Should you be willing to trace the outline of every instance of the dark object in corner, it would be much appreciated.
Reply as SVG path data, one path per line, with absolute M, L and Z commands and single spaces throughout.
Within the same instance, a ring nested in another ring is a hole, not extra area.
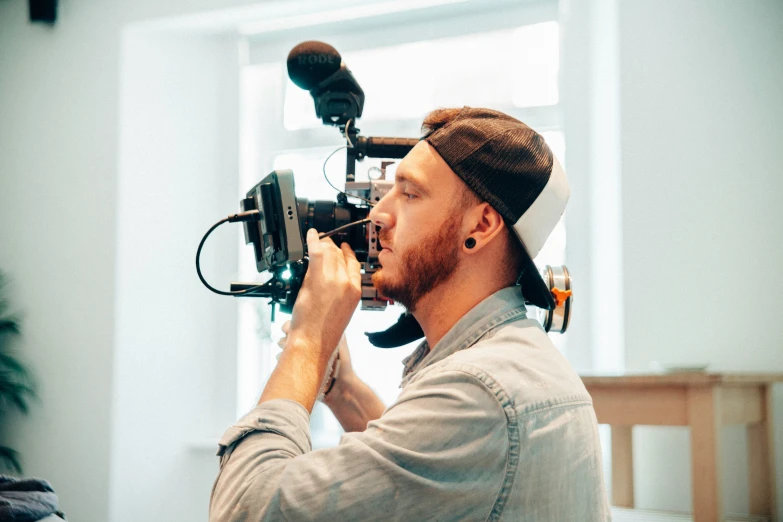
M 57 0 L 28 0 L 29 8 L 29 14 L 30 22 L 40 22 L 54 25 L 57 17 Z
M 58 498 L 48 481 L 37 479 L 18 479 L 0 474 L 0 520 L 11 522 L 28 522 L 41 520 L 54 514 L 65 520 L 65 516 L 58 509 Z

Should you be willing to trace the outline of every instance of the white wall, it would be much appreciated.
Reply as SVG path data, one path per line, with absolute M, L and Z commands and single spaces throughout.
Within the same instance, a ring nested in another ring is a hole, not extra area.
M 122 48 L 117 253 L 116 317 L 110 519 L 114 521 L 204 519 L 216 469 L 215 444 L 220 433 L 235 420 L 237 302 L 230 298 L 209 294 L 196 277 L 193 257 L 201 237 L 213 223 L 238 208 L 238 46 L 235 38 L 161 35 L 154 31 L 128 29 L 123 33 Z M 226 289 L 237 271 L 237 238 L 243 234 L 239 225 L 225 225 L 212 234 L 202 253 L 202 271 L 214 286 Z M 212 437 L 212 445 L 206 448 L 193 447 Z
M 783 371 L 783 331 L 778 327 L 783 306 L 783 274 L 779 269 L 783 248 L 779 230 L 783 218 L 783 4 L 778 0 L 736 1 L 626 0 L 619 2 L 622 154 L 623 242 L 626 365 L 630 369 L 648 369 L 651 361 L 680 364 L 705 362 L 718 371 Z M 689 510 L 690 504 L 688 437 L 685 429 L 641 428 L 635 433 L 637 502 L 639 506 Z M 728 511 L 747 512 L 743 431 L 728 428 L 724 441 L 725 500 Z M 783 484 L 783 399 L 778 389 L 776 405 L 779 485 Z
M 623 204 L 621 190 L 620 159 L 621 137 L 619 97 L 619 66 L 617 0 L 561 0 L 559 18 L 561 26 L 561 61 L 560 88 L 566 144 L 566 161 L 572 194 L 567 211 L 567 255 L 569 269 L 574 275 L 575 298 L 576 307 L 570 328 L 569 346 L 576 335 L 580 354 L 569 354 L 570 361 L 578 369 L 610 372 L 622 370 L 624 363 L 624 303 L 622 289 L 622 247 L 621 215 Z

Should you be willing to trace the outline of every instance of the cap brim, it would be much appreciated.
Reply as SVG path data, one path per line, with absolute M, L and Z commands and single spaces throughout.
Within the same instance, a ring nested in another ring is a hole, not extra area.
M 523 245 L 522 251 L 523 251 L 522 259 L 523 269 L 520 278 L 521 289 L 526 302 L 542 309 L 553 310 L 556 306 L 555 300 L 550 288 L 541 276 L 538 269 L 524 247 Z
M 395 324 L 383 332 L 365 333 L 372 344 L 379 348 L 395 348 L 418 340 L 424 337 L 423 331 L 420 325 L 412 314 L 408 313 L 403 313 Z

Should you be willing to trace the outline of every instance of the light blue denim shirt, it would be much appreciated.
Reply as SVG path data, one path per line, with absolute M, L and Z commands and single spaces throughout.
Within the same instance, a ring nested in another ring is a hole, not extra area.
M 300 521 L 321 520 L 333 522 L 382 520 L 419 521 L 603 521 L 611 519 L 603 480 L 597 424 L 590 397 L 579 378 L 536 320 L 528 319 L 519 287 L 508 287 L 487 298 L 461 318 L 432 350 L 424 341 L 406 361 L 400 398 L 363 432 L 345 434 L 337 447 L 311 451 L 308 411 L 296 402 L 278 399 L 259 405 L 230 428 L 219 442 L 220 470 L 213 489 L 210 508 L 210 522 L 271 520 Z

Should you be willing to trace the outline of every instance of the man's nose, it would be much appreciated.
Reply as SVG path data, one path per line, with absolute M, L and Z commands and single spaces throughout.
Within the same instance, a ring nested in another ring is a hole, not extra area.
M 387 228 L 393 225 L 392 214 L 389 211 L 389 198 L 385 196 L 379 200 L 371 209 L 368 216 L 375 225 L 382 228 Z

